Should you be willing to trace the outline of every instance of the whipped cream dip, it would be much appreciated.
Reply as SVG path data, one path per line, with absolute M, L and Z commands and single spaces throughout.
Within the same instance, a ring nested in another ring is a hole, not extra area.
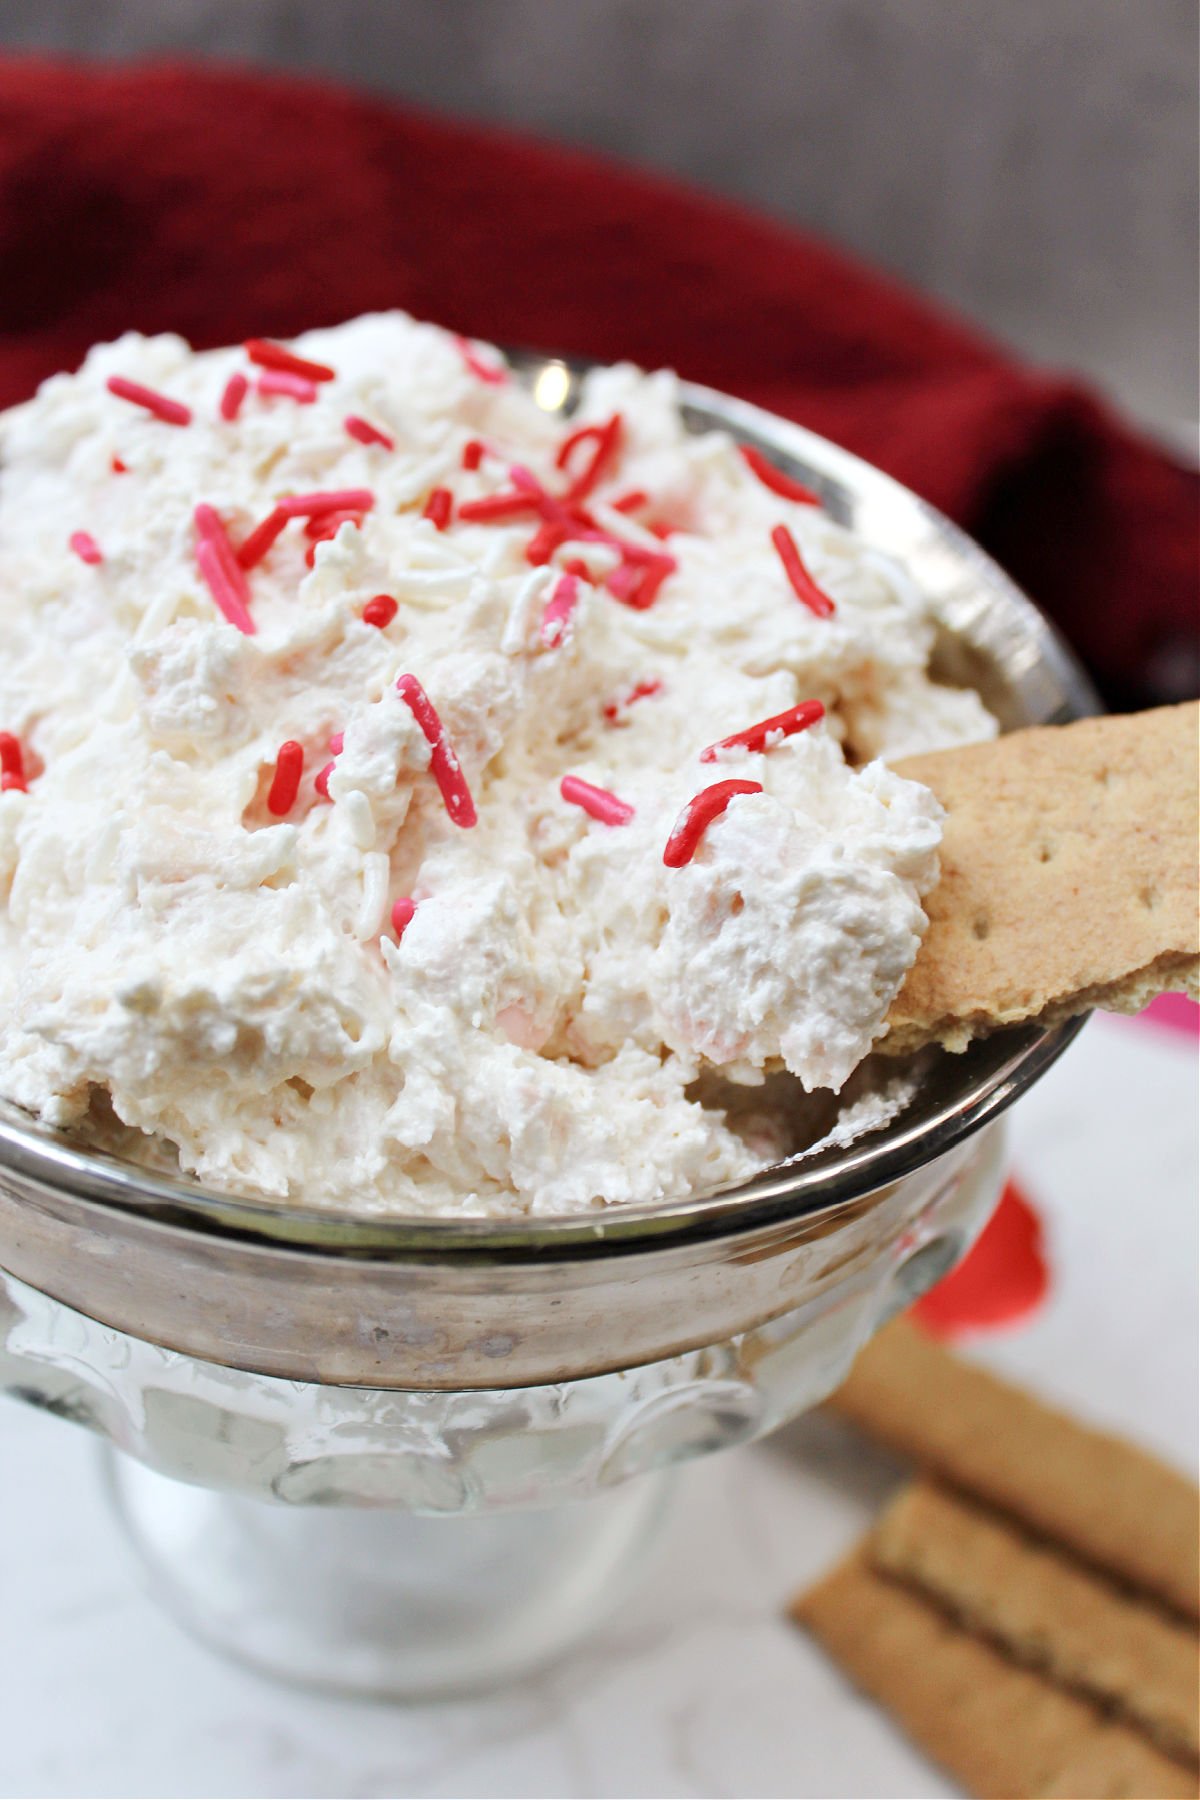
M 68 1127 L 104 1109 L 207 1183 L 253 1195 L 366 1212 L 501 1215 L 649 1203 L 744 1179 L 782 1153 L 766 1116 L 705 1103 L 712 1071 L 749 1087 L 782 1064 L 808 1089 L 840 1089 L 877 1037 L 925 929 L 921 899 L 936 879 L 941 810 L 929 791 L 892 773 L 886 758 L 994 733 L 978 697 L 932 680 L 930 609 L 903 571 L 745 458 L 726 434 L 688 435 L 672 377 L 622 366 L 592 373 L 570 422 L 543 412 L 491 349 L 391 313 L 304 335 L 285 353 L 268 344 L 196 354 L 178 337 L 122 337 L 0 419 L 0 1094 Z

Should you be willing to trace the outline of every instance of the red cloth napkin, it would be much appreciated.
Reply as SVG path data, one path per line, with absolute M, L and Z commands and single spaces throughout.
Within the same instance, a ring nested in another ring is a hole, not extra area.
M 579 154 L 424 116 L 315 84 L 195 66 L 96 67 L 20 59 L 0 63 L 0 406 L 25 398 L 46 374 L 76 365 L 91 342 L 128 330 L 177 330 L 199 347 L 296 331 L 396 305 L 474 336 L 675 369 L 812 426 L 897 476 L 970 530 L 1061 625 L 1116 705 L 1187 695 L 1186 656 L 1197 635 L 1196 478 L 1136 437 L 1076 383 L 1021 368 L 993 345 L 830 247 L 713 198 Z

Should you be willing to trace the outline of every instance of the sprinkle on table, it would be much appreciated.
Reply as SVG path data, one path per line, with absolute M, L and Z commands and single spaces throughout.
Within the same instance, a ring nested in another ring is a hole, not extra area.
M 480 440 L 470 440 L 463 448 L 461 465 L 464 471 L 472 472 L 479 469 L 483 457 L 485 453 L 485 447 Z
M 540 629 L 540 641 L 547 648 L 557 648 L 566 638 L 578 600 L 578 578 L 571 574 L 563 574 L 556 584 L 544 611 Z
M 492 385 L 502 385 L 508 380 L 507 369 L 485 362 L 479 355 L 475 346 L 463 335 L 455 334 L 454 341 L 468 371 L 484 383 Z
M 285 816 L 291 809 L 297 797 L 304 761 L 303 745 L 294 740 L 287 740 L 280 748 L 277 754 L 274 773 L 266 803 L 268 811 L 273 815 L 279 817 Z
M 317 385 L 309 379 L 286 371 L 269 369 L 257 379 L 256 386 L 259 395 L 266 397 L 279 396 L 293 398 L 298 404 L 313 404 L 317 397 Z
M 391 923 L 397 942 L 403 937 L 405 931 L 415 915 L 416 903 L 411 897 L 405 896 L 395 899 L 391 909 Z
M 578 806 L 594 819 L 611 826 L 624 826 L 634 818 L 635 808 L 609 791 L 569 774 L 561 779 L 560 792 L 564 801 Z
M 761 783 L 734 779 L 713 784 L 694 797 L 682 810 L 669 836 L 663 855 L 663 863 L 669 867 L 681 867 L 690 862 L 708 825 L 723 813 L 733 798 L 742 794 L 762 793 Z
M 366 420 L 356 415 L 348 415 L 344 420 L 344 428 L 349 435 L 357 441 L 367 446 L 378 445 L 390 451 L 395 447 L 393 438 Z
M 762 452 L 753 446 L 744 444 L 738 446 L 743 459 L 762 484 L 775 494 L 798 503 L 820 507 L 822 503 L 820 496 L 811 489 L 788 476 L 774 465 Z
M 450 745 L 439 717 L 416 677 L 410 674 L 401 674 L 396 683 L 396 689 L 409 707 L 430 746 L 431 754 L 430 767 L 439 788 L 448 813 L 453 822 L 463 828 L 473 827 L 477 821 L 476 810 L 458 759 Z
M 7 731 L 0 731 L 0 792 L 14 791 L 27 792 L 27 787 L 23 749 L 19 740 L 14 734 Z
M 440 533 L 445 531 L 450 523 L 453 509 L 453 497 L 449 489 L 441 486 L 433 489 L 423 510 L 422 517 L 430 521 Z
M 227 620 L 245 635 L 253 635 L 257 629 L 247 607 L 250 599 L 249 586 L 219 516 L 211 506 L 202 503 L 193 510 L 196 535 L 195 554 L 197 563 L 215 602 Z
M 818 723 L 825 715 L 824 704 L 818 700 L 809 700 L 708 746 L 701 752 L 700 761 L 709 763 L 717 761 L 720 752 L 741 747 L 753 752 L 763 752 L 784 738 L 804 730 Z
M 363 607 L 361 615 L 363 621 L 379 629 L 385 629 L 397 615 L 398 604 L 392 596 L 385 594 L 379 594 L 370 599 Z
M 164 422 L 177 426 L 188 426 L 192 419 L 191 410 L 183 404 L 144 386 L 120 376 L 110 376 L 105 384 L 109 392 L 143 408 Z
M 785 525 L 778 525 L 771 531 L 771 540 L 779 556 L 790 584 L 795 594 L 817 617 L 828 618 L 836 612 L 834 602 L 816 583 L 804 564 L 792 535 Z
M 86 564 L 97 565 L 103 561 L 103 555 L 94 538 L 86 531 L 75 531 L 68 540 L 69 549 Z
M 223 391 L 219 405 L 220 417 L 227 422 L 233 422 L 238 418 L 242 404 L 248 391 L 249 385 L 247 378 L 242 372 L 236 371 L 229 378 Z
M 250 361 L 258 366 L 270 371 L 286 373 L 318 383 L 334 380 L 336 372 L 330 367 L 301 357 L 274 341 L 253 338 L 245 341 L 243 347 Z

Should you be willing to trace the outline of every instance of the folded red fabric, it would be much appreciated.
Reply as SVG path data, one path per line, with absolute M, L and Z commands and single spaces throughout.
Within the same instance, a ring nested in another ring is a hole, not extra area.
M 974 534 L 1061 625 L 1116 705 L 1184 697 L 1197 617 L 1197 479 L 1129 431 L 1078 383 L 1023 369 L 991 343 L 830 247 L 715 198 L 584 155 L 415 113 L 318 84 L 211 67 L 93 66 L 15 58 L 0 63 L 0 405 L 23 399 L 46 374 L 76 365 L 90 343 L 128 329 L 179 331 L 199 347 L 260 335 L 286 336 L 371 309 L 399 306 L 474 336 L 675 369 L 810 425 L 896 475 Z

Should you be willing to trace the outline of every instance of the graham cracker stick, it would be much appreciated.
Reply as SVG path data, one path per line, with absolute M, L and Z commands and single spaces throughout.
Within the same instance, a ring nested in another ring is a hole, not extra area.
M 1200 963 L 1197 862 L 1199 710 L 1191 703 L 1133 715 L 1105 717 L 1015 732 L 989 742 L 904 758 L 895 771 L 929 786 L 947 809 L 939 881 L 924 903 L 930 924 L 915 962 L 888 1015 L 888 1032 L 875 1048 L 897 1055 L 935 1041 L 959 1051 L 979 1032 L 1033 1018 L 1050 1025 L 1094 1007 L 1136 1012 L 1159 992 L 1177 988 L 1195 993 Z
M 1169 1800 L 1198 1793 L 1195 1775 L 1124 1725 L 1106 1722 L 1094 1707 L 1013 1663 L 981 1639 L 959 1628 L 934 1606 L 868 1566 L 857 1554 L 792 1604 L 791 1618 L 815 1634 L 863 1691 L 885 1704 L 917 1744 L 976 1795 L 1011 1800 L 1011 1796 L 1060 1797 L 1064 1800 Z
M 1055 1683 L 1077 1690 L 1121 1714 L 1177 1759 L 1195 1761 L 1200 1753 L 1200 1639 L 1194 1630 L 1169 1620 L 1156 1607 L 1125 1596 L 1060 1553 L 1035 1543 L 1024 1532 L 925 1481 L 905 1489 L 885 1511 L 868 1541 L 867 1554 L 874 1569 L 921 1588 L 941 1608 L 974 1632 L 995 1641 L 1013 1660 L 1044 1671 Z
M 887 1326 L 861 1353 L 846 1381 L 827 1403 L 872 1435 L 1026 1525 L 1193 1619 L 1200 1615 L 1200 1511 L 1196 1486 L 1142 1451 L 1051 1410 L 1027 1394 L 951 1354 L 903 1318 Z

